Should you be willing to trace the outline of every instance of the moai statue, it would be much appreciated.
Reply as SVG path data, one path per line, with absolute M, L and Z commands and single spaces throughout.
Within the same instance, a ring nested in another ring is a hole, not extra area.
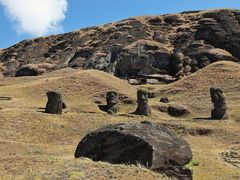
M 228 118 L 227 109 L 227 108 L 224 95 L 222 90 L 221 89 L 212 87 L 213 88 L 210 88 L 211 99 L 214 105 L 214 108 L 211 112 L 211 119 L 215 119 L 220 120 L 226 119 Z
M 141 115 L 150 116 L 151 114 L 151 110 L 148 104 L 148 92 L 147 92 L 143 90 L 138 90 L 137 95 L 138 106 L 135 112 L 136 114 Z
M 107 105 L 105 107 L 105 111 L 109 114 L 115 114 L 119 112 L 118 100 L 118 96 L 117 92 L 113 91 L 109 91 L 108 93 L 107 91 L 106 102 L 107 100 Z
M 184 76 L 183 71 L 184 58 L 184 54 L 178 50 L 175 49 L 172 55 L 171 61 L 171 65 L 172 73 L 179 79 L 183 77 Z
M 55 114 L 62 114 L 62 109 L 63 103 L 61 94 L 58 93 L 53 91 L 48 91 L 46 94 L 48 98 L 48 100 L 45 110 L 46 113 Z

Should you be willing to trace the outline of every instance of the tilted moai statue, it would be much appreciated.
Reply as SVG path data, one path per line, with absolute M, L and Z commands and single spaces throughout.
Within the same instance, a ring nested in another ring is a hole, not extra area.
M 149 105 L 148 104 L 148 94 L 150 94 L 146 91 L 142 90 L 138 90 L 137 95 L 138 106 L 135 112 L 136 114 L 141 115 L 150 116 L 151 114 L 151 110 Z
M 46 94 L 48 98 L 48 100 L 45 110 L 46 113 L 55 114 L 62 114 L 63 104 L 62 98 L 61 94 L 53 91 L 48 91 Z
M 105 111 L 109 114 L 115 114 L 119 112 L 118 100 L 118 96 L 117 92 L 113 91 L 109 91 L 108 93 L 107 91 L 106 102 L 107 100 L 107 105 L 105 107 Z
M 228 118 L 227 109 L 227 108 L 224 95 L 222 90 L 218 88 L 213 87 L 211 88 L 210 89 L 211 99 L 214 105 L 214 108 L 211 112 L 211 119 L 215 119 L 220 120 L 226 119 Z

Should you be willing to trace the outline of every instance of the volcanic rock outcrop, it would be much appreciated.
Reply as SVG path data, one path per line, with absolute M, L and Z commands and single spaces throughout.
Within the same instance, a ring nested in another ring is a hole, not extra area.
M 10 76 L 33 75 L 66 67 L 103 70 L 119 77 L 136 77 L 149 74 L 164 74 L 179 78 L 190 74 L 216 61 L 224 60 L 239 61 L 240 57 L 240 10 L 220 9 L 220 10 L 186 12 L 178 14 L 171 14 L 156 16 L 150 16 L 136 17 L 105 25 L 87 28 L 68 33 L 22 41 L 0 52 L 0 61 L 3 65 L 2 71 L 5 76 Z M 26 69 L 27 64 L 35 64 L 34 70 Z
M 140 123 L 124 123 L 106 126 L 101 129 L 92 132 L 86 135 L 80 142 L 75 152 L 75 158 L 86 157 L 90 158 L 94 161 L 102 161 L 117 164 L 140 164 L 150 169 L 158 171 L 166 171 L 167 173 L 172 172 L 168 175 L 174 175 L 182 178 L 191 177 L 191 171 L 183 167 L 192 160 L 192 153 L 189 144 L 184 140 L 168 130 L 167 128 L 161 125 L 154 124 L 148 121 L 144 121 Z

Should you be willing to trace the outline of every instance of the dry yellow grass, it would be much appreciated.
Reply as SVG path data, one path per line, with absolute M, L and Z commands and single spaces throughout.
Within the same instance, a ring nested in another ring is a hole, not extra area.
M 138 167 L 123 165 L 112 165 L 107 163 L 93 162 L 87 159 L 74 159 L 73 155 L 76 147 L 82 137 L 88 132 L 110 123 L 148 120 L 180 125 L 187 128 L 202 128 L 211 129 L 213 133 L 206 136 L 194 136 L 187 134 L 183 137 L 191 144 L 193 152 L 193 162 L 189 165 L 193 170 L 195 179 L 214 179 L 240 179 L 240 173 L 239 168 L 225 162 L 219 154 L 240 141 L 240 126 L 239 122 L 240 112 L 240 97 L 239 93 L 240 81 L 240 65 L 232 62 L 218 62 L 198 72 L 175 83 L 167 85 L 148 85 L 144 87 L 160 93 L 158 97 L 150 100 L 150 105 L 159 105 L 159 98 L 164 95 L 169 96 L 171 103 L 185 105 L 191 110 L 192 114 L 184 118 L 173 118 L 166 114 L 153 110 L 153 117 L 138 116 L 129 114 L 135 110 L 136 105 L 121 105 L 121 111 L 119 115 L 111 116 L 99 110 L 97 105 L 93 101 L 93 97 L 97 97 L 104 102 L 104 95 L 107 90 L 115 90 L 131 99 L 136 99 L 136 89 L 125 82 L 103 72 L 92 70 L 87 71 L 68 69 L 61 70 L 36 77 L 8 78 L 0 78 L 0 97 L 12 97 L 11 101 L 0 100 L 0 140 L 0 179 L 124 179 L 167 179 L 163 175 Z M 230 119 L 226 121 L 213 121 L 194 118 L 208 118 L 212 105 L 210 100 L 209 91 L 209 86 L 218 86 L 224 90 L 229 108 Z M 47 100 L 45 94 L 47 90 L 59 90 L 63 95 L 64 100 L 68 107 L 62 115 L 50 115 L 42 112 Z

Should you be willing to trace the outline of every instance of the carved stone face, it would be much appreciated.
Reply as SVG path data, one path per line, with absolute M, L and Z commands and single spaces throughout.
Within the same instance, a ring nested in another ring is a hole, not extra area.
M 113 105 L 118 103 L 118 96 L 117 92 L 113 91 L 108 91 L 110 92 L 107 92 L 106 100 L 108 105 L 111 105 L 109 104 Z
M 61 94 L 58 93 L 53 91 L 48 91 L 46 94 L 49 100 L 61 99 L 62 97 L 61 98 Z
M 214 109 L 211 112 L 211 118 L 214 119 L 222 120 L 223 119 L 227 119 L 228 117 L 227 110 L 227 106 L 226 104 L 224 95 L 222 90 L 218 88 L 212 88 L 214 87 L 210 88 L 211 99 L 214 105 Z
M 151 110 L 149 105 L 148 104 L 148 95 L 149 93 L 145 91 L 141 90 L 140 89 L 137 93 L 138 106 L 135 112 L 136 114 L 141 115 L 150 116 L 151 114 Z
M 213 103 L 220 103 L 225 101 L 225 100 L 222 90 L 218 88 L 212 88 L 210 89 L 211 99 Z
M 62 112 L 62 98 L 61 94 L 53 91 L 48 91 L 47 94 L 48 100 L 45 110 L 46 113 L 57 114 L 61 114 Z
M 140 89 L 137 93 L 138 104 L 141 105 L 147 105 L 148 103 L 148 92 L 141 90 Z

